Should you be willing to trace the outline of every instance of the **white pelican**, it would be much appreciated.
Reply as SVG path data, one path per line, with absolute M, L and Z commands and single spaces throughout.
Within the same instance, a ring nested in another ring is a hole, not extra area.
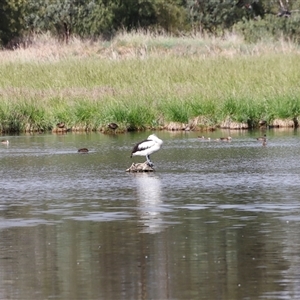
M 164 142 L 155 135 L 156 134 L 151 134 L 147 139 L 135 145 L 132 151 L 131 156 L 146 156 L 147 162 L 150 167 L 153 167 L 153 164 L 150 159 L 150 155 L 155 152 L 158 151 L 163 143 Z

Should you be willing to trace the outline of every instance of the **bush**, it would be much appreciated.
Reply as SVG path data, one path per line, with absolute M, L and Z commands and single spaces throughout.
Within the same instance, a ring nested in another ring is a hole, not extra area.
M 286 40 L 292 40 L 293 42 L 300 43 L 300 29 L 299 25 L 300 19 L 300 13 L 295 13 L 288 18 L 284 17 L 278 17 L 274 15 L 270 14 L 266 15 L 262 20 L 262 18 L 258 18 L 254 20 L 244 20 L 238 23 L 234 26 L 234 30 L 238 33 L 242 34 L 246 42 L 251 43 L 255 43 L 264 40 L 277 40 L 283 38 Z

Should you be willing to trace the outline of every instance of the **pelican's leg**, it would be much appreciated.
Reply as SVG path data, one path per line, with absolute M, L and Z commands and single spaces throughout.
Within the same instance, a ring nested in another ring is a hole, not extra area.
M 147 163 L 150 167 L 153 167 L 155 165 L 151 162 L 150 157 L 149 155 L 148 155 L 146 155 Z

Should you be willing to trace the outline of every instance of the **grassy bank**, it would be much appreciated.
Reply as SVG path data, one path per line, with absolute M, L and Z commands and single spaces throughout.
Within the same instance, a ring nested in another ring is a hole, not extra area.
M 40 38 L 27 48 L 0 52 L 0 126 L 2 131 L 51 130 L 59 122 L 64 121 L 69 128 L 82 128 L 92 130 L 99 130 L 111 122 L 119 123 L 121 130 L 134 130 L 148 127 L 161 128 L 171 121 L 185 123 L 200 115 L 205 117 L 206 126 L 216 126 L 228 116 L 236 121 L 256 124 L 263 119 L 269 122 L 276 118 L 294 118 L 300 116 L 300 51 L 295 45 L 284 43 L 264 43 L 248 46 L 236 37 L 220 40 L 197 37 L 177 38 L 162 36 L 155 37 L 142 33 L 134 35 L 120 35 L 110 42 L 100 41 L 91 43 L 74 40 L 68 45 L 60 45 L 48 37 Z

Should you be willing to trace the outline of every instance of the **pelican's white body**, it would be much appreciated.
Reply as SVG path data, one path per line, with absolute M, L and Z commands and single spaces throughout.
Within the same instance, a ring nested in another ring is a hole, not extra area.
M 136 148 L 135 152 L 132 152 L 132 156 L 148 156 L 157 151 L 158 151 L 163 143 L 163 141 L 156 136 L 157 135 L 152 134 L 144 141 L 136 145 L 137 150 Z

